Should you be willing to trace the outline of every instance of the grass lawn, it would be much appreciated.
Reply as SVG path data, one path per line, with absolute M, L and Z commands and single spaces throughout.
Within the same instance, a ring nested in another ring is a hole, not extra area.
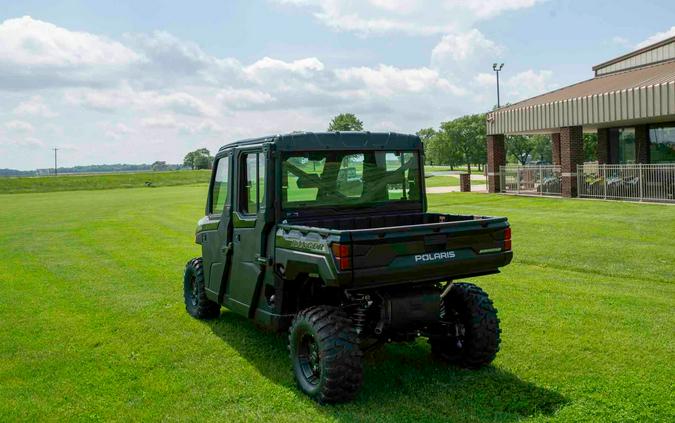
M 425 178 L 425 187 L 433 187 L 454 186 L 459 186 L 459 176 L 433 176 Z
M 474 280 L 490 293 L 501 313 L 503 343 L 494 366 L 478 371 L 460 370 L 429 360 L 429 346 L 422 340 L 410 345 L 389 345 L 365 358 L 365 385 L 355 402 L 337 406 L 317 406 L 294 387 L 284 336 L 261 332 L 248 321 L 225 311 L 217 321 L 199 322 L 183 311 L 181 279 L 184 262 L 200 253 L 193 241 L 194 226 L 203 211 L 206 189 L 203 185 L 160 188 L 0 195 L 0 353 L 0 421 L 67 420 L 368 421 L 519 421 L 673 421 L 675 366 L 675 206 L 452 193 L 429 196 L 432 210 L 506 216 L 512 221 L 515 259 L 502 273 Z
M 114 173 L 102 174 L 69 175 L 34 177 L 0 177 L 0 194 L 15 193 L 27 193 L 61 191 L 111 189 L 116 188 L 123 188 L 146 187 L 148 182 L 151 187 L 185 185 L 208 182 L 211 174 L 210 170 L 183 170 L 179 171 Z

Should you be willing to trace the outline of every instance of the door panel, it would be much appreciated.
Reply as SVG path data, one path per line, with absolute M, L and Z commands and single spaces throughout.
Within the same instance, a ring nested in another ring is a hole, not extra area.
M 227 295 L 228 299 L 227 306 L 239 313 L 247 314 L 254 297 L 258 280 L 261 273 L 261 265 L 258 260 L 261 243 L 261 235 L 264 228 L 263 214 L 265 177 L 265 157 L 260 150 L 241 151 L 236 159 L 238 180 L 236 207 L 232 214 L 233 238 L 233 245 L 231 282 L 228 286 Z
M 243 306 L 247 312 L 248 307 L 251 303 L 257 280 L 261 270 L 259 265 L 256 260 L 256 256 L 259 250 L 259 240 L 255 226 L 251 227 L 237 227 L 235 223 L 234 233 L 233 250 L 233 262 L 234 266 L 231 278 L 232 282 L 229 286 L 228 297 Z M 239 220 L 236 216 L 234 220 Z
M 209 214 L 208 219 L 217 225 L 215 229 L 204 234 L 203 243 L 203 253 L 205 264 L 205 275 L 207 283 L 207 294 L 213 300 L 221 300 L 225 283 L 224 274 L 228 267 L 231 255 L 230 249 L 232 229 L 231 218 L 231 183 L 232 179 L 231 156 L 227 155 L 218 159 L 214 165 L 216 170 L 212 181 L 207 210 Z

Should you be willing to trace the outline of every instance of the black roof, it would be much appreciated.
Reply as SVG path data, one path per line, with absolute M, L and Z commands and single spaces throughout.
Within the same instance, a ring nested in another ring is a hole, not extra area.
M 236 147 L 265 143 L 274 143 L 279 151 L 301 151 L 335 149 L 396 149 L 407 150 L 422 149 L 422 144 L 418 136 L 391 132 L 293 132 L 286 134 L 281 134 L 257 138 L 246 139 L 234 142 L 221 147 L 219 151 Z

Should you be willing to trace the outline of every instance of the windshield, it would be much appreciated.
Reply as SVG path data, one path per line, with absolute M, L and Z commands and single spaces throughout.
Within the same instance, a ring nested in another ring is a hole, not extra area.
M 395 202 L 418 202 L 420 198 L 418 151 L 327 151 L 325 152 L 295 152 L 285 154 L 282 158 L 282 205 L 284 209 L 293 209 L 308 207 L 335 206 L 361 206 Z

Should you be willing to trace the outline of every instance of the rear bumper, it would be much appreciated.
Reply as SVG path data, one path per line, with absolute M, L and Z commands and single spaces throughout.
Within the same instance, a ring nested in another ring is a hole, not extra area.
M 365 288 L 415 282 L 427 282 L 456 279 L 500 272 L 499 268 L 507 265 L 511 262 L 513 255 L 512 251 L 505 251 L 496 253 L 479 255 L 475 254 L 470 258 L 442 261 L 431 263 L 410 263 L 410 257 L 401 259 L 399 263 L 392 263 L 387 266 L 354 270 L 351 286 L 344 288 Z

